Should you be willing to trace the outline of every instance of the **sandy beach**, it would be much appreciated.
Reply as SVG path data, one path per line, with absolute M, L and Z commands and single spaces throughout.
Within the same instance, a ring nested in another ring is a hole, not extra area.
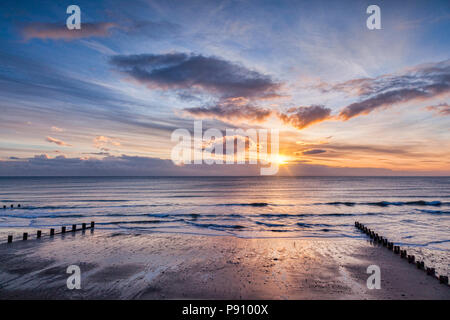
M 21 241 L 0 245 L 0 299 L 7 299 L 450 299 L 450 288 L 429 276 L 390 251 L 364 240 L 297 239 L 245 239 L 234 237 L 155 233 L 151 234 L 130 234 L 96 230 L 83 233 L 79 232 L 37 240 Z M 66 281 L 69 276 L 66 272 L 68 265 L 78 265 L 81 270 L 81 290 L 67 290 Z M 367 289 L 366 282 L 369 276 L 366 272 L 367 266 L 375 264 L 381 268 L 381 289 Z

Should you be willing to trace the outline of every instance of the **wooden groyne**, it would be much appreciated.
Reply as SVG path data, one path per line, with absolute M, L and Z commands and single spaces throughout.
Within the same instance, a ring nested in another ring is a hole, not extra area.
M 49 229 L 49 233 L 47 234 L 43 234 L 41 230 L 37 230 L 35 239 L 39 239 L 45 237 L 52 237 L 56 235 L 61 234 L 71 233 L 79 231 L 85 231 L 89 229 L 92 230 L 95 228 L 95 222 L 91 220 L 90 225 L 85 224 L 87 223 L 82 223 L 81 225 L 73 224 L 71 228 L 72 229 L 67 229 L 66 226 L 62 226 L 60 230 L 56 232 L 55 228 L 53 228 Z M 20 239 L 23 241 L 27 241 L 29 238 L 29 233 L 25 231 Z M 7 243 L 12 243 L 14 239 L 13 240 L 13 235 L 8 235 L 7 239 Z
M 407 261 L 411 264 L 416 264 L 417 268 L 424 271 L 429 275 L 437 279 L 444 284 L 449 285 L 449 280 L 448 276 L 442 275 L 437 275 L 435 268 L 429 266 L 425 266 L 424 261 L 416 261 L 416 257 L 413 255 L 408 255 L 406 250 L 397 245 L 394 245 L 394 243 L 389 241 L 387 238 L 380 235 L 363 224 L 355 220 L 355 227 L 364 233 L 372 239 L 372 241 L 379 244 L 398 255 Z
M 17 204 L 17 208 L 21 208 L 21 204 Z M 10 208 L 14 208 L 14 204 L 12 204 L 11 203 Z M 7 209 L 7 206 L 5 205 L 3 205 L 3 209 Z

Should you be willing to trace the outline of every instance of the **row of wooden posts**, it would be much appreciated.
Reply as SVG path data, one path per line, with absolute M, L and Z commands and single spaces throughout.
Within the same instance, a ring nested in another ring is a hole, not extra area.
M 87 226 L 86 222 L 81 224 L 81 228 L 77 228 L 77 225 L 75 224 L 72 225 L 72 230 L 71 228 L 70 232 L 81 231 L 88 229 L 94 229 L 95 225 L 95 221 L 91 221 L 90 226 Z M 55 229 L 53 228 L 50 229 L 49 236 L 53 236 L 56 234 L 65 234 L 67 230 L 66 226 L 62 226 L 60 232 L 55 232 Z M 22 238 L 22 240 L 28 240 L 29 233 L 25 232 L 24 231 Z M 37 230 L 36 237 L 37 239 L 42 237 L 42 232 L 41 230 Z M 7 243 L 12 243 L 13 241 L 13 237 L 12 235 L 8 235 Z
M 3 205 L 3 209 L 6 209 L 8 207 L 5 205 Z M 14 205 L 12 204 L 11 203 L 10 208 L 14 208 Z M 21 205 L 19 204 L 18 203 L 17 208 L 21 208 Z
M 409 263 L 413 264 L 415 263 L 418 269 L 426 271 L 428 275 L 438 278 L 440 282 L 449 285 L 449 280 L 448 276 L 441 275 L 437 277 L 436 273 L 435 268 L 429 267 L 425 267 L 424 261 L 416 261 L 415 256 L 413 255 L 408 255 L 406 250 L 402 250 L 399 246 L 394 245 L 394 243 L 389 241 L 388 239 L 379 235 L 369 228 L 365 226 L 361 222 L 356 221 L 354 226 L 369 236 L 375 242 L 381 244 L 385 247 L 392 251 L 396 254 L 400 254 L 400 257 L 408 260 Z

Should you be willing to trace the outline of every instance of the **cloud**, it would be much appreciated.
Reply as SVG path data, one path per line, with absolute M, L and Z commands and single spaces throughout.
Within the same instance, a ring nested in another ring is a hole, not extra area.
M 261 98 L 276 95 L 276 91 L 280 85 L 267 76 L 238 64 L 227 61 L 217 57 L 208 57 L 201 55 L 181 53 L 162 54 L 118 55 L 111 58 L 109 62 L 121 71 L 136 81 L 152 89 L 192 91 L 199 91 L 218 96 L 222 98 L 244 97 L 248 98 L 255 97 Z
M 36 39 L 69 40 L 94 37 L 105 37 L 109 35 L 110 29 L 116 26 L 114 23 L 105 22 L 101 23 L 81 23 L 81 29 L 77 29 L 69 30 L 65 24 L 59 23 L 50 23 L 34 22 L 25 25 L 21 28 L 21 32 L 25 40 Z
M 289 124 L 299 129 L 305 128 L 311 125 L 331 118 L 331 109 L 327 108 L 323 106 L 310 106 L 308 107 L 302 106 L 288 109 L 286 113 L 279 113 L 278 116 L 284 123 Z
M 242 151 L 246 152 L 250 150 L 258 150 L 258 143 L 253 139 L 249 136 L 241 135 L 237 134 L 235 135 L 223 136 L 223 137 L 204 142 L 202 146 L 202 150 L 222 149 L 224 155 L 227 151 L 227 145 L 232 145 L 234 153 L 232 154 L 237 154 L 239 150 L 236 145 L 241 144 L 245 147 Z
M 312 155 L 324 153 L 326 152 L 326 150 L 318 149 L 311 149 L 309 150 L 303 151 L 302 154 L 305 155 Z
M 116 147 L 121 145 L 120 142 L 119 142 L 114 139 L 110 137 L 104 136 L 98 136 L 93 139 L 93 143 L 94 147 L 103 151 L 110 151 L 109 146 L 116 146 Z
M 311 149 L 301 150 L 307 152 L 311 151 L 313 155 L 314 154 L 327 152 L 328 157 L 332 157 L 350 155 L 360 155 L 358 156 L 367 155 L 396 155 L 404 157 L 412 157 L 416 158 L 422 155 L 410 145 L 359 145 L 353 144 L 333 143 L 329 142 L 321 144 L 323 143 L 309 144 L 305 146 Z M 317 152 L 317 150 L 324 151 L 322 152 Z
M 272 110 L 263 108 L 250 104 L 247 99 L 239 98 L 231 98 L 220 102 L 214 106 L 190 108 L 182 109 L 185 113 L 196 118 L 210 118 L 219 119 L 226 122 L 235 121 L 250 121 L 259 123 L 265 121 L 272 114 Z
M 61 140 L 48 136 L 46 137 L 46 141 L 47 141 L 51 143 L 54 143 L 60 146 L 70 146 L 72 145 L 68 144 Z
M 17 158 L 13 160 L 0 161 L 0 176 L 217 176 L 218 171 L 223 175 L 248 176 L 255 176 L 260 174 L 260 166 L 247 164 L 228 166 L 230 165 L 191 165 L 177 166 L 170 160 L 155 158 L 132 156 L 125 155 L 117 156 L 108 156 L 100 159 L 96 158 L 67 158 L 63 156 L 52 158 L 47 155 L 43 154 L 28 158 Z
M 440 103 L 442 104 L 431 106 L 427 106 L 426 109 L 433 112 L 438 115 L 445 116 L 450 116 L 450 105 L 447 103 Z
M 320 82 L 319 84 L 311 86 L 310 88 L 319 90 L 323 93 L 326 93 L 336 91 L 344 92 L 348 94 L 353 95 L 359 96 L 364 95 L 370 93 L 372 88 L 372 84 L 374 83 L 374 79 L 370 78 L 363 78 L 359 79 L 354 79 L 339 83 L 333 85 L 325 82 Z
M 91 155 L 104 156 L 108 156 L 112 155 L 108 152 L 94 152 L 90 153 L 84 153 L 82 154 Z
M 362 99 L 361 101 L 353 103 L 347 106 L 340 112 L 339 117 L 345 121 L 356 116 L 366 114 L 380 108 L 387 108 L 396 104 L 409 102 L 415 100 L 424 100 L 438 97 L 450 93 L 450 60 L 440 62 L 422 65 L 411 68 L 400 74 L 386 75 L 373 79 L 363 79 L 353 80 L 353 83 L 348 82 L 332 87 L 339 91 L 339 86 L 342 88 L 354 87 L 353 91 L 359 93 Z
M 51 131 L 56 132 L 60 132 L 64 131 L 64 129 L 54 126 L 52 126 L 51 129 Z
M 123 155 L 119 156 L 108 156 L 100 159 L 96 158 L 67 158 L 63 156 L 59 156 L 52 158 L 45 154 L 27 158 L 16 158 L 8 160 L 0 161 L 0 176 L 141 176 L 215 176 L 219 173 L 224 176 L 260 176 L 260 165 L 241 164 L 229 165 L 225 164 L 221 165 L 191 165 L 177 166 L 173 164 L 171 160 Z M 349 176 L 388 175 L 394 176 L 405 175 L 449 175 L 449 171 L 396 171 L 378 168 L 364 168 L 334 167 L 322 165 L 314 165 L 298 162 L 291 165 L 280 166 L 279 175 L 302 176 Z
M 347 120 L 356 116 L 368 114 L 378 108 L 389 107 L 395 104 L 408 102 L 414 99 L 432 97 L 432 94 L 427 92 L 420 89 L 402 89 L 400 90 L 394 90 L 379 94 L 371 98 L 355 103 L 349 105 L 342 110 L 338 116 L 344 120 Z

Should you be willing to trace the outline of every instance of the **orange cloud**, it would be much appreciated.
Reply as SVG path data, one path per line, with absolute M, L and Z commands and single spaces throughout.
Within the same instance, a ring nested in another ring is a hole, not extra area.
M 54 143 L 60 146 L 70 146 L 72 145 L 68 144 L 61 140 L 48 136 L 46 137 L 46 141 L 51 142 L 49 143 Z
M 315 123 L 321 122 L 331 118 L 331 109 L 321 106 L 313 106 L 305 107 L 301 107 L 293 108 L 288 109 L 287 113 L 279 113 L 278 116 L 284 123 L 292 125 L 298 129 L 302 129 L 307 127 Z
M 105 136 L 98 136 L 93 139 L 93 141 L 94 147 L 99 149 L 103 151 L 107 151 L 111 150 L 109 148 L 110 145 L 115 146 L 120 146 L 121 144 L 113 138 Z

